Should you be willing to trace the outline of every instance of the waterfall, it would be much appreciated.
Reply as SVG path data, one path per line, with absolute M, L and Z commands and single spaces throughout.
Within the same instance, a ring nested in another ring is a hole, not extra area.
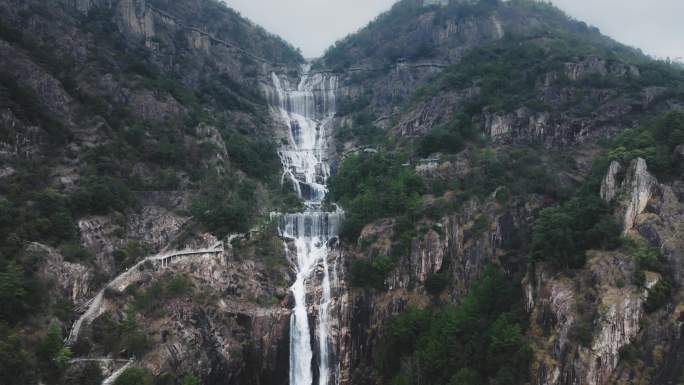
M 282 120 L 289 127 L 287 142 L 278 152 L 283 166 L 283 181 L 290 181 L 301 199 L 306 203 L 306 209 L 301 213 L 279 215 L 279 230 L 283 237 L 293 239 L 296 247 L 296 280 L 290 289 L 295 302 L 290 321 L 290 364 L 289 385 L 313 385 L 317 375 L 318 385 L 328 385 L 334 374 L 331 370 L 333 357 L 330 353 L 330 307 L 332 302 L 331 277 L 335 272 L 330 270 L 328 243 L 338 235 L 338 228 L 343 215 L 339 209 L 334 212 L 324 212 L 321 207 L 327 193 L 326 182 L 330 174 L 330 167 L 326 160 L 327 150 L 326 130 L 331 125 L 336 108 L 337 77 L 310 73 L 310 66 L 306 65 L 302 68 L 302 76 L 295 88 L 289 81 L 273 73 L 272 78 L 275 94 L 270 95 L 271 102 Z M 309 308 L 317 309 L 315 328 L 309 324 Z M 320 293 L 318 303 L 307 303 L 316 293 Z M 311 340 L 313 330 L 317 339 L 317 344 Z M 318 364 L 317 368 L 312 367 L 315 357 Z M 317 276 L 321 282 L 316 286 Z

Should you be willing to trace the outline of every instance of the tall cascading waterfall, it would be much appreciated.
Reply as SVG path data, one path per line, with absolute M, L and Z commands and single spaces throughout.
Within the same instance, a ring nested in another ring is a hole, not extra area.
M 325 212 L 321 207 L 327 193 L 326 181 L 330 174 L 330 167 L 326 160 L 328 148 L 326 130 L 330 128 L 336 111 L 337 78 L 320 73 L 309 74 L 310 66 L 302 67 L 302 76 L 296 87 L 292 86 L 287 78 L 272 74 L 272 78 L 275 95 L 271 95 L 272 103 L 289 129 L 288 143 L 280 149 L 279 154 L 284 168 L 283 182 L 291 182 L 298 195 L 307 204 L 304 212 L 280 215 L 280 232 L 283 237 L 293 239 L 296 247 L 296 279 L 291 289 L 295 303 L 290 322 L 290 364 L 289 385 L 313 385 L 316 380 L 318 385 L 327 385 L 335 381 L 339 367 L 330 351 L 330 308 L 333 300 L 331 286 L 336 271 L 329 266 L 329 242 L 338 236 L 339 225 L 343 215 L 339 208 L 334 212 Z M 315 329 L 309 322 L 309 308 L 315 316 Z

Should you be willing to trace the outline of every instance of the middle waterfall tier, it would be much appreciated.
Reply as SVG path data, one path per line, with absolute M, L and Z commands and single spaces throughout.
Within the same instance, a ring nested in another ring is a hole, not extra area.
M 341 212 L 308 211 L 303 213 L 285 214 L 281 215 L 279 219 L 279 227 L 281 236 L 292 239 L 305 238 L 316 238 L 324 240 L 328 240 L 337 237 L 339 228 L 343 215 Z

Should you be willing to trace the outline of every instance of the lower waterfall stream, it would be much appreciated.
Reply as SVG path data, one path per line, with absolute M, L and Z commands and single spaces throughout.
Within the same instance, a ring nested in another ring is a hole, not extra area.
M 279 154 L 284 169 L 282 181 L 291 183 L 300 198 L 305 202 L 306 208 L 303 212 L 280 215 L 279 232 L 285 238 L 292 239 L 296 248 L 294 259 L 296 267 L 296 280 L 290 289 L 295 302 L 290 321 L 290 358 L 289 385 L 313 385 L 316 380 L 318 385 L 327 385 L 332 382 L 337 366 L 332 361 L 334 356 L 330 354 L 330 308 L 332 301 L 331 283 L 334 279 L 335 269 L 330 270 L 329 257 L 329 242 L 337 237 L 339 224 L 343 215 L 339 209 L 334 212 L 326 212 L 321 207 L 327 193 L 326 181 L 330 173 L 330 167 L 326 160 L 327 150 L 327 139 L 326 130 L 331 124 L 335 114 L 335 95 L 337 88 L 337 77 L 320 74 L 310 74 L 308 65 L 303 67 L 301 78 L 296 87 L 291 86 L 288 80 L 273 73 L 272 78 L 275 92 L 273 104 L 289 129 L 288 143 L 280 149 Z M 310 325 L 309 309 L 315 309 L 316 326 Z M 312 340 L 312 335 L 318 342 Z

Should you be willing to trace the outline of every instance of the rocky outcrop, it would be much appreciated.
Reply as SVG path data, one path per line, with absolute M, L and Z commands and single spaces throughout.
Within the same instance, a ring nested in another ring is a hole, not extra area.
M 160 250 L 172 244 L 175 238 L 181 231 L 183 227 L 188 221 L 188 217 L 179 215 L 168 207 L 187 207 L 188 203 L 184 200 L 188 197 L 181 195 L 176 197 L 162 196 L 163 199 L 172 201 L 173 203 L 166 207 L 156 204 L 145 205 L 140 212 L 129 216 L 126 226 L 127 239 L 140 241 L 147 245 L 153 250 Z M 151 200 L 158 200 L 158 198 L 153 196 Z
M 684 169 L 684 144 L 683 144 L 676 147 L 674 153 L 674 158 L 678 161 L 680 169 Z
M 666 262 L 665 275 L 643 270 L 643 282 L 638 287 L 635 277 L 636 270 L 645 268 L 637 264 L 638 256 L 629 255 L 628 249 L 611 252 L 589 252 L 587 266 L 571 275 L 555 273 L 548 267 L 538 266 L 534 275 L 527 276 L 525 283 L 525 298 L 532 322 L 531 339 L 536 345 L 532 369 L 534 384 L 557 385 L 573 384 L 588 385 L 655 383 L 680 376 L 670 369 L 682 362 L 677 353 L 681 348 L 679 312 L 668 305 L 652 314 L 646 312 L 645 305 L 655 290 L 672 279 L 682 283 L 682 244 L 681 235 L 684 230 L 684 207 L 680 196 L 681 183 L 661 184 L 649 173 L 644 159 L 639 158 L 632 161 L 622 177 L 619 162 L 612 162 L 602 183 L 601 194 L 608 202 L 616 202 L 616 216 L 624 218 L 626 235 L 644 241 L 648 246 L 661 251 Z M 666 368 L 667 374 L 646 370 L 646 366 Z M 678 288 L 672 295 L 676 303 L 680 295 Z
M 631 343 L 638 334 L 643 313 L 643 300 L 640 294 L 635 294 L 632 288 L 626 289 L 612 288 L 601 294 L 601 302 L 599 306 L 598 333 L 594 338 L 591 347 L 591 351 L 587 356 L 588 365 L 578 371 L 586 370 L 585 383 L 589 385 L 598 385 L 607 383 L 619 362 L 621 349 Z
M 537 137 L 537 140 L 546 136 L 545 130 L 549 127 L 550 115 L 547 113 L 535 113 L 525 108 L 521 108 L 514 113 L 502 115 L 503 114 L 494 114 L 487 112 L 484 113 L 484 130 L 494 141 L 503 141 L 517 137 L 525 137 L 533 140 Z
M 643 212 L 652 197 L 658 181 L 649 173 L 645 159 L 639 158 L 632 162 L 624 183 L 627 191 L 630 195 L 629 202 L 626 209 L 624 220 L 624 229 L 625 233 L 631 230 L 633 227 L 637 216 Z
M 115 250 L 126 248 L 129 242 L 134 241 L 150 252 L 156 252 L 171 245 L 189 219 L 179 215 L 173 211 L 186 208 L 189 204 L 187 194 L 177 193 L 149 193 L 140 193 L 139 200 L 141 207 L 139 211 L 130 213 L 126 216 L 120 213 L 115 213 L 105 216 L 91 216 L 80 219 L 78 223 L 82 243 L 95 257 L 95 263 L 101 273 L 108 277 L 112 278 L 121 266 L 117 266 L 113 256 Z
M 532 368 L 533 383 L 541 385 L 571 384 L 592 385 L 606 385 L 620 362 L 620 351 L 635 340 L 641 328 L 641 322 L 644 316 L 643 305 L 648 295 L 648 290 L 658 282 L 658 276 L 649 278 L 645 289 L 641 290 L 631 283 L 635 265 L 631 257 L 617 253 L 593 253 L 586 270 L 574 278 L 554 274 L 546 267 L 538 266 L 534 276 L 527 279 L 528 306 L 532 305 L 530 318 L 533 323 L 531 328 L 532 340 L 536 345 Z
M 38 260 L 38 276 L 43 282 L 47 282 L 53 284 L 58 294 L 52 296 L 53 301 L 61 298 L 76 304 L 81 304 L 91 298 L 96 290 L 96 274 L 90 267 L 77 263 L 65 261 L 63 256 L 56 250 L 48 246 L 38 243 L 32 243 L 27 246 L 25 253 L 32 258 Z
M 630 76 L 631 77 L 640 77 L 640 72 L 637 66 L 620 63 L 614 63 L 610 64 L 604 59 L 596 56 L 592 56 L 575 63 L 565 63 L 565 76 L 572 81 L 577 81 L 592 75 L 602 77 L 609 75 L 620 77 Z
M 660 185 L 657 180 L 648 170 L 646 162 L 643 158 L 637 158 L 632 161 L 624 176 L 621 181 L 620 175 L 622 167 L 619 162 L 615 161 L 612 162 L 601 184 L 601 196 L 605 201 L 609 203 L 620 197 L 620 206 L 625 210 L 622 216 L 624 233 L 626 234 L 633 229 L 638 216 L 643 213 L 650 202 L 658 193 Z
M 601 188 L 600 193 L 602 199 L 607 202 L 611 202 L 617 194 L 618 187 L 618 180 L 619 174 L 622 170 L 622 167 L 618 161 L 612 161 L 610 165 L 607 173 L 603 179 L 601 184 Z

